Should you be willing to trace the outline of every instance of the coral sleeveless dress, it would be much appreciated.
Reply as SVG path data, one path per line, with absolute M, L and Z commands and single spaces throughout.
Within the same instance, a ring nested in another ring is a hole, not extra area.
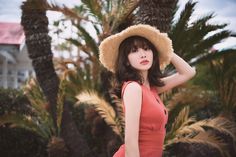
M 145 85 L 140 85 L 142 89 L 142 103 L 140 116 L 139 135 L 139 145 L 140 157 L 162 157 L 163 149 L 163 145 L 166 132 L 166 131 L 165 127 L 168 119 L 168 113 L 155 88 L 148 89 Z M 121 145 L 119 149 L 113 156 L 114 157 L 125 157 L 125 144 Z M 122 97 L 125 88 L 132 81 L 128 81 L 123 83 L 122 90 Z M 124 113 L 125 111 L 125 105 L 123 104 Z

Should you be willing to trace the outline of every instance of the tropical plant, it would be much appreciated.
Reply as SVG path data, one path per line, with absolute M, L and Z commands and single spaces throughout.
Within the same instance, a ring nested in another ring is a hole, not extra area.
M 22 10 L 21 23 L 23 27 L 26 38 L 26 43 L 30 59 L 32 59 L 32 64 L 34 68 L 36 75 L 38 81 L 46 97 L 49 102 L 49 111 L 52 116 L 54 126 L 57 130 L 56 119 L 56 109 L 57 99 L 59 80 L 55 72 L 52 60 L 53 56 L 51 50 L 51 39 L 48 33 L 48 20 L 46 14 L 46 10 L 44 6 L 46 2 L 45 0 L 37 1 L 33 0 L 29 0 L 25 2 L 24 1 L 21 7 Z
M 43 140 L 42 137 L 41 137 L 34 132 L 17 127 L 15 127 L 9 123 L 2 124 L 0 121 L 0 152 L 1 156 L 7 157 L 14 156 L 21 156 L 28 157 L 32 156 L 39 157 L 46 157 L 47 153 L 46 149 L 47 141 Z M 1 88 L 0 91 L 0 117 L 4 115 L 15 114 L 30 115 L 34 115 L 33 111 L 31 110 L 31 106 L 29 101 L 25 95 L 24 95 L 22 90 L 14 89 L 5 89 Z
M 189 24 L 189 20 L 195 8 L 196 2 L 189 1 L 182 12 L 179 19 L 174 23 L 172 25 L 169 35 L 173 41 L 173 46 L 176 53 L 177 53 L 191 64 L 195 65 L 224 56 L 227 53 L 210 53 L 209 49 L 211 49 L 213 45 L 230 36 L 231 36 L 230 31 L 224 30 L 220 30 L 225 28 L 226 24 L 216 25 L 209 23 L 209 20 L 215 16 L 212 14 L 206 15 L 196 20 Z M 194 97 L 194 103 L 191 104 L 192 107 L 196 106 L 196 104 L 200 103 L 199 109 L 203 107 L 213 103 L 208 99 L 215 96 L 213 91 L 204 91 L 200 89 L 193 88 L 193 89 L 180 90 L 174 98 L 180 98 L 180 101 L 174 106 L 178 108 L 174 108 L 170 112 L 174 113 L 169 115 L 174 115 L 170 118 L 174 123 L 175 118 L 184 105 L 179 105 L 179 103 L 185 103 L 192 102 Z M 149 10 L 143 8 L 145 5 L 139 7 L 138 10 L 139 13 L 147 13 L 142 17 L 140 17 L 142 23 L 149 23 L 153 25 L 155 24 L 158 25 L 155 18 L 149 18 L 153 20 L 144 22 L 148 14 L 152 15 L 153 10 L 154 4 L 153 6 L 151 2 L 150 5 L 147 5 Z M 99 105 L 100 100 L 92 103 L 96 110 L 96 104 L 100 107 L 103 105 Z M 213 35 L 209 36 L 208 33 L 212 32 L 218 30 L 218 32 Z M 168 25 L 163 26 L 156 26 L 168 30 Z M 183 100 L 186 96 L 187 93 L 188 95 L 189 101 Z M 166 72 L 170 72 L 173 68 L 168 67 Z M 103 116 L 109 117 L 109 115 L 105 114 L 107 112 L 103 112 Z M 191 142 L 190 139 L 185 139 L 188 140 L 189 146 L 191 146 Z M 148 2 L 143 1 L 139 3 L 142 5 Z M 191 108 L 193 113 L 198 108 Z M 215 140 L 211 140 L 211 144 L 214 145 Z M 221 152 L 223 149 L 219 149 L 215 152 Z M 191 91 L 195 91 L 196 93 L 194 96 Z M 173 18 L 169 12 L 168 17 Z M 194 122 L 190 120 L 190 123 L 186 123 L 186 125 Z M 208 134 L 203 134 L 209 138 Z M 175 4 L 173 0 L 171 4 Z M 168 133 L 168 137 L 174 137 L 169 135 Z M 104 120 L 109 123 L 111 122 L 109 121 Z M 174 128 L 169 127 L 170 130 Z M 176 101 L 173 98 L 172 101 Z M 196 102 L 195 100 L 200 100 Z M 202 144 L 200 142 L 198 145 Z M 225 152 L 220 154 L 225 154 Z M 171 121 L 170 124 L 173 124 Z M 180 96 L 176 96 L 179 94 Z M 181 98 L 181 96 L 185 96 Z M 201 147 L 205 145 L 201 145 Z M 158 4 L 155 5 L 158 6 Z
M 89 75 L 88 79 L 99 80 L 98 77 L 100 66 L 98 60 L 98 51 L 97 44 L 87 31 L 80 25 L 80 20 L 78 20 L 80 15 L 76 16 L 75 12 L 71 11 L 70 9 L 64 8 L 64 10 L 54 5 L 50 5 L 44 0 L 39 1 L 29 0 L 22 4 L 22 20 L 21 22 L 24 28 L 29 55 L 33 62 L 33 64 L 36 74 L 37 79 L 48 102 L 44 102 L 49 106 L 46 111 L 50 113 L 50 116 L 47 115 L 48 119 L 52 118 L 53 126 L 52 126 L 46 121 L 36 123 L 44 125 L 50 125 L 45 127 L 46 130 L 37 130 L 39 129 L 37 125 L 33 126 L 30 117 L 20 116 L 22 121 L 26 122 L 25 125 L 20 126 L 30 130 L 35 131 L 45 138 L 51 137 L 51 141 L 48 152 L 50 156 L 57 155 L 63 156 L 64 153 L 59 153 L 54 150 L 60 150 L 60 146 L 65 147 L 65 143 L 70 148 L 72 156 L 78 156 L 78 154 L 89 156 L 91 154 L 78 131 L 74 128 L 75 126 L 71 117 L 68 106 L 64 103 L 64 99 L 58 99 L 59 81 L 58 76 L 57 76 L 52 62 L 51 39 L 48 35 L 48 23 L 46 15 L 46 10 L 50 10 L 52 8 L 57 11 L 59 10 L 65 13 L 69 13 L 74 18 L 79 21 L 72 21 L 78 30 L 79 32 L 79 36 L 83 35 L 85 40 L 86 46 L 78 40 L 76 44 L 79 44 L 85 53 L 89 54 L 90 63 L 88 63 L 92 68 L 89 67 L 86 71 L 89 69 L 89 73 L 84 75 Z M 137 4 L 137 1 L 119 1 L 115 3 L 108 1 L 82 1 L 83 3 L 80 8 L 76 8 L 79 14 L 81 7 L 83 12 L 83 17 L 80 19 L 85 19 L 90 16 L 93 15 L 98 22 L 94 23 L 102 23 L 105 33 L 101 34 L 98 26 L 94 25 L 95 30 L 98 32 L 99 38 L 105 37 L 106 36 L 117 29 L 124 19 L 133 11 Z M 13 123 L 18 123 L 6 115 L 2 119 L 11 121 Z M 74 130 L 71 134 L 74 136 L 69 136 L 67 126 Z M 38 110 L 38 109 L 37 105 L 32 107 Z M 105 8 L 103 8 L 103 4 L 107 4 Z M 32 128 L 26 126 L 32 124 Z M 94 8 L 93 3 L 97 3 Z M 104 10 L 108 14 L 103 14 Z M 46 117 L 46 112 L 42 114 Z M 113 18 L 115 14 L 117 18 Z M 93 21 L 89 20 L 88 21 L 93 23 Z M 62 135 L 63 139 L 60 138 Z
M 114 153 L 123 142 L 124 138 L 124 120 L 123 109 L 119 100 L 116 95 L 111 94 L 112 98 L 111 103 L 112 101 L 112 105 L 104 99 L 104 97 L 99 94 L 95 91 L 84 91 L 79 94 L 76 96 L 77 102 L 75 105 L 75 109 L 80 108 L 84 105 L 84 111 L 85 113 L 84 118 L 86 122 L 90 127 L 89 131 L 92 136 L 92 140 L 100 140 L 100 142 L 96 142 L 91 143 L 92 148 L 93 147 L 98 147 L 98 143 L 99 143 L 105 147 L 106 153 L 107 151 L 106 156 L 112 156 Z M 102 148 L 101 151 L 105 151 Z
M 235 143 L 236 132 L 236 127 L 235 123 L 225 118 L 221 117 L 217 117 L 198 121 L 193 117 L 189 117 L 189 106 L 183 108 L 176 118 L 172 125 L 171 130 L 167 133 L 165 143 L 165 148 L 169 155 L 184 156 L 199 156 L 203 157 L 211 155 L 215 156 L 224 157 L 234 156 L 236 152 Z
M 25 94 L 30 102 L 31 106 L 30 107 L 31 114 L 26 114 L 19 112 L 14 112 L 6 113 L 0 117 L 0 125 L 9 124 L 15 127 L 23 128 L 29 131 L 31 131 L 35 133 L 39 136 L 45 141 L 50 141 L 49 146 L 48 144 L 49 151 L 53 151 L 50 148 L 55 146 L 56 145 L 60 145 L 60 147 L 64 145 L 64 142 L 62 144 L 60 139 L 56 137 L 60 135 L 61 129 L 60 131 L 61 126 L 62 112 L 63 102 L 62 102 L 64 94 L 63 93 L 64 90 L 61 83 L 58 97 L 57 108 L 57 131 L 55 127 L 54 128 L 53 120 L 48 111 L 49 109 L 49 105 L 41 89 L 39 85 L 36 80 L 32 79 L 27 83 L 27 84 L 24 89 Z M 60 149 L 65 151 L 65 152 L 60 155 L 65 157 L 65 153 L 67 148 L 64 146 L 64 149 Z M 53 142 L 54 144 L 55 140 L 59 141 L 54 145 L 52 146 Z
M 98 113 L 112 129 L 114 132 L 115 133 L 123 140 L 124 136 L 124 117 L 121 104 L 118 100 L 114 94 L 114 96 L 113 103 L 114 101 L 118 112 L 116 114 L 116 112 L 111 105 L 107 102 L 100 96 L 94 91 L 85 91 L 76 96 L 77 100 L 78 100 L 76 104 L 78 105 L 82 103 L 84 104 L 91 105 L 92 105 Z
M 140 0 L 139 8 L 133 19 L 134 20 L 133 23 L 136 24 L 140 23 L 147 24 L 148 24 L 157 28 L 162 32 L 166 32 L 165 33 L 169 32 L 171 27 L 171 23 L 174 17 L 174 14 L 177 9 L 177 4 L 178 0 L 142 0 L 141 2 Z
M 224 50 L 220 52 L 214 52 L 217 53 L 221 53 L 224 51 L 228 51 L 230 52 L 226 55 L 225 55 L 219 59 L 209 62 L 210 69 L 212 72 L 213 77 L 212 81 L 217 92 L 217 96 L 218 96 L 221 103 L 221 111 L 222 115 L 232 120 L 236 120 L 234 119 L 233 118 L 233 113 L 236 109 L 236 67 L 235 59 L 236 57 L 236 50 L 232 50 L 228 49 L 230 50 Z
M 196 20 L 189 22 L 192 15 L 197 2 L 188 1 L 185 6 L 184 10 L 180 13 L 180 17 L 173 24 L 169 33 L 169 35 L 172 40 L 174 50 L 178 54 L 192 65 L 200 64 L 204 61 L 208 61 L 217 57 L 222 57 L 226 53 L 211 53 L 211 48 L 217 43 L 225 39 L 233 34 L 228 30 L 224 29 L 228 24 L 212 24 L 208 21 L 213 19 L 214 15 L 213 13 L 202 16 Z M 213 32 L 217 32 L 212 35 L 208 35 Z
M 60 20 L 60 22 L 54 22 L 55 26 L 59 26 L 62 21 L 66 21 L 70 20 L 77 36 L 77 38 L 67 38 L 68 43 L 73 44 L 77 48 L 79 53 L 78 55 L 79 57 L 77 61 L 77 71 L 83 71 L 83 74 L 82 74 L 95 90 L 100 90 L 102 93 L 110 88 L 109 81 L 104 81 L 111 79 L 111 73 L 107 72 L 101 65 L 98 59 L 99 54 L 98 50 L 98 46 L 101 41 L 106 37 L 116 32 L 121 30 L 123 28 L 123 24 L 132 14 L 138 4 L 139 0 L 117 1 L 109 1 L 101 0 L 103 1 L 93 0 L 87 1 L 81 1 L 81 4 L 77 6 L 71 10 L 71 9 L 65 7 L 61 8 L 55 4 L 48 4 L 47 9 L 50 10 L 62 12 L 66 17 L 64 20 Z M 79 87 L 80 89 L 83 85 L 83 82 L 77 82 Z M 91 26 L 90 31 L 86 29 L 86 26 Z M 92 31 L 96 33 L 92 34 L 89 32 Z M 62 30 L 58 32 L 63 32 Z
M 96 90 L 100 88 L 103 94 L 107 93 L 110 99 L 116 104 L 118 99 L 114 96 L 108 94 L 110 73 L 102 68 L 98 60 L 99 53 L 98 46 L 101 40 L 114 33 L 121 30 L 127 26 L 127 19 L 133 19 L 135 14 L 134 10 L 138 7 L 139 0 L 117 1 L 101 0 L 103 1 L 93 0 L 82 0 L 80 5 L 72 9 L 59 7 L 55 4 L 49 4 L 44 0 L 37 1 L 35 0 L 27 0 L 22 6 L 22 22 L 26 35 L 26 43 L 28 47 L 29 55 L 33 62 L 39 84 L 42 89 L 43 93 L 38 101 L 38 105 L 32 105 L 39 118 L 31 117 L 24 115 L 20 115 L 21 126 L 14 118 L 7 117 L 3 117 L 2 124 L 8 122 L 15 123 L 22 127 L 36 132 L 44 138 L 51 140 L 48 152 L 52 155 L 59 156 L 68 155 L 67 148 L 69 148 L 71 156 L 80 156 L 78 155 L 92 156 L 88 146 L 79 131 L 78 131 L 72 118 L 68 104 L 64 102 L 65 90 L 69 91 L 67 97 L 73 100 L 74 96 L 78 94 L 80 89 L 91 88 Z M 208 33 L 216 30 L 225 28 L 226 24 L 218 25 L 209 24 L 208 21 L 213 18 L 213 14 L 208 15 L 189 24 L 189 20 L 194 10 L 195 2 L 189 1 L 186 6 L 179 19 L 172 26 L 169 35 L 173 41 L 173 46 L 175 50 L 179 55 L 192 64 L 197 64 L 225 54 L 221 53 L 209 53 L 209 49 L 216 43 L 229 36 L 231 33 L 225 30 L 218 32 L 211 36 L 206 37 Z M 79 51 L 79 56 L 86 55 L 86 57 L 81 57 L 75 62 L 71 61 L 58 64 L 64 73 L 62 84 L 64 89 L 59 91 L 59 80 L 57 76 L 52 62 L 51 43 L 47 28 L 48 22 L 46 16 L 46 10 L 60 11 L 69 18 L 73 26 L 76 30 L 77 38 L 68 38 L 67 41 L 75 45 Z M 108 103 L 95 93 L 91 94 L 86 93 L 92 98 L 81 99 L 78 95 L 80 101 L 84 100 L 87 104 L 91 104 L 99 114 L 112 129 L 122 140 L 123 134 L 122 108 L 117 106 L 118 109 L 110 107 L 112 103 Z M 217 141 L 212 139 L 210 140 L 209 131 L 202 132 L 201 125 L 194 131 L 198 131 L 197 135 L 189 131 L 183 134 L 180 130 L 196 121 L 193 119 L 188 120 L 188 109 L 184 109 L 179 115 L 167 137 L 171 140 L 177 132 L 179 137 L 185 137 L 184 144 L 191 143 L 186 137 L 193 137 L 192 142 L 204 132 L 204 137 L 208 137 L 209 141 Z M 164 9 L 166 23 L 162 27 L 158 21 L 157 23 L 155 18 L 151 18 L 150 24 L 156 25 L 164 31 L 168 31 L 170 19 L 173 19 L 173 7 L 168 11 Z M 168 4 L 172 7 L 177 3 L 173 0 L 171 1 L 161 1 L 159 5 L 155 5 L 160 10 Z M 222 155 L 227 154 L 222 149 L 220 142 L 214 149 L 214 153 L 218 152 Z M 94 38 L 85 28 L 85 24 L 91 26 L 96 33 Z M 37 112 L 38 107 L 43 108 L 42 103 L 47 105 L 48 109 L 42 110 L 46 113 Z M 75 64 L 76 70 L 67 69 L 67 64 Z M 175 149 L 176 144 L 179 139 L 174 139 L 176 142 L 166 142 Z M 144 12 L 144 8 L 140 7 L 138 11 L 140 13 Z M 163 19 L 160 13 L 157 19 Z M 111 115 L 106 111 L 110 110 L 112 114 Z M 147 8 L 145 14 L 148 15 Z M 143 17 L 142 21 L 145 21 L 145 17 Z M 154 12 L 153 8 L 150 12 Z M 62 93 L 60 98 L 60 92 Z

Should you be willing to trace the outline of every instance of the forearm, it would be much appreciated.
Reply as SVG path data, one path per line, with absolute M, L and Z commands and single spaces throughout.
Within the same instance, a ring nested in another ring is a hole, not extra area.
M 191 77 L 190 78 L 194 76 L 196 72 L 195 69 L 196 68 L 193 68 L 185 61 L 180 57 L 177 54 L 173 53 L 173 55 L 171 59 L 171 62 L 175 68 L 177 72 L 181 75 L 183 75 L 187 77 Z

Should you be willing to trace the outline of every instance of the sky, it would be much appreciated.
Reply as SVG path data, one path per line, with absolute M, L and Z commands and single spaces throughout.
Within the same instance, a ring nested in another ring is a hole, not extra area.
M 218 23 L 216 24 L 225 23 L 229 23 L 228 29 L 236 33 L 236 10 L 235 12 L 236 4 L 236 0 L 193 0 L 198 2 L 195 8 L 195 11 L 193 15 L 193 20 L 202 16 L 208 13 L 210 13 L 214 12 L 215 14 L 214 20 L 210 21 L 213 23 Z M 8 1 L 4 0 L 0 0 L 0 22 L 20 22 L 21 11 L 20 8 L 21 3 L 26 0 L 10 0 Z M 236 47 L 236 38 L 229 38 L 221 43 L 214 46 L 214 48 L 219 49 L 230 47 Z M 55 2 L 60 5 L 64 4 L 69 7 L 73 7 L 74 5 L 79 4 L 79 0 L 51 0 L 49 1 Z M 49 21 L 52 21 L 59 18 L 62 15 L 55 12 L 48 12 L 47 15 L 49 17 Z M 179 0 L 180 9 L 181 11 L 185 4 L 188 0 Z M 178 16 L 180 12 L 178 10 L 177 14 Z

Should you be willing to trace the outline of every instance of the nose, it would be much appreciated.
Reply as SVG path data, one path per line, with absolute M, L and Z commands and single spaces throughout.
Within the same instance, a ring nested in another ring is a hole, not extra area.
M 141 47 L 140 49 L 140 54 L 141 58 L 146 58 L 146 54 L 145 49 L 144 51 Z

